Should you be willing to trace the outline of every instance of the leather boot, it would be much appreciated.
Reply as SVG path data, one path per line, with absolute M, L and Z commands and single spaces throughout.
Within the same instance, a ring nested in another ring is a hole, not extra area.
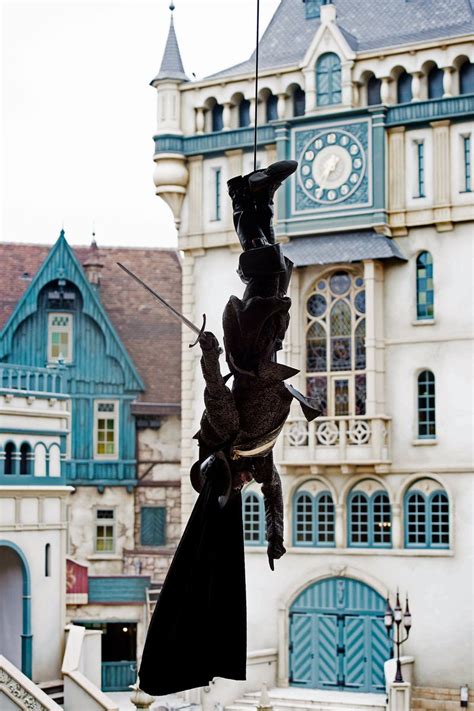
M 238 176 L 231 179 L 227 182 L 229 196 L 231 197 L 233 208 L 233 219 L 235 230 L 244 251 L 251 249 L 268 245 L 265 235 L 259 226 L 257 217 L 256 206 L 250 191 L 247 177 Z

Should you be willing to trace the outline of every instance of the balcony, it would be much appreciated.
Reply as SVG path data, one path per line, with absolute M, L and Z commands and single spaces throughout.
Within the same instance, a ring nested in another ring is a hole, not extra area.
M 62 372 L 57 369 L 49 368 L 37 368 L 28 366 L 2 363 L 0 365 L 0 394 L 42 395 L 57 396 L 65 393 L 65 385 Z
M 390 434 L 391 419 L 382 415 L 372 417 L 364 416 L 320 418 L 309 423 L 302 417 L 291 417 L 286 423 L 276 456 L 279 464 L 290 466 L 308 466 L 323 473 L 327 467 L 339 467 L 343 473 L 349 474 L 355 471 L 358 466 L 379 473 L 388 472 L 391 457 Z

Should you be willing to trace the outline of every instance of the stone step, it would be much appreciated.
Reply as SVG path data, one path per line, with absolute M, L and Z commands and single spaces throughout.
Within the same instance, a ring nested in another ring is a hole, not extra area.
M 309 709 L 313 711 L 386 711 L 385 695 L 346 692 L 291 688 L 289 689 L 273 689 L 269 691 L 270 703 L 275 711 L 305 711 Z M 249 692 L 237 700 L 231 705 L 226 707 L 226 711 L 250 711 L 250 709 L 256 709 L 259 703 L 260 692 Z

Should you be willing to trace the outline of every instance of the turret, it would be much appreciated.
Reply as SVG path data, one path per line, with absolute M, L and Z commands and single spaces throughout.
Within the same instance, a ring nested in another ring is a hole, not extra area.
M 165 136 L 170 139 L 167 143 L 170 147 L 165 153 L 161 148 L 154 156 L 154 161 L 156 165 L 154 173 L 154 181 L 156 188 L 156 194 L 165 200 L 172 210 L 177 228 L 179 226 L 181 209 L 185 194 L 188 180 L 188 171 L 185 164 L 185 155 L 177 150 L 179 144 L 179 138 L 182 134 L 180 116 L 180 84 L 189 80 L 185 73 L 174 27 L 173 14 L 175 7 L 172 1 L 170 7 L 171 12 L 169 32 L 159 72 L 150 84 L 157 89 L 157 130 L 156 137 L 162 138 Z

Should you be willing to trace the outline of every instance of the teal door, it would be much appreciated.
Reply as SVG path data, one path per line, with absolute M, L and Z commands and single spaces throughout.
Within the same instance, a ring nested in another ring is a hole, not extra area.
M 311 585 L 298 596 L 290 609 L 290 683 L 294 686 L 313 688 L 348 690 L 364 692 L 385 692 L 384 662 L 391 657 L 391 646 L 387 638 L 383 621 L 385 601 L 375 590 L 356 580 L 344 578 L 330 578 Z

